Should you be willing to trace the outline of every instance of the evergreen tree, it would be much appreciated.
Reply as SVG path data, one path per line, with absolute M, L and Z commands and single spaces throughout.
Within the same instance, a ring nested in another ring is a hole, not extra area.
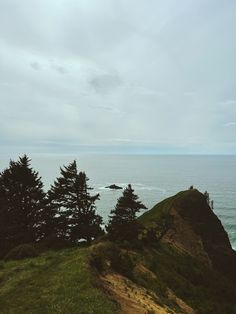
M 4 196 L 3 191 L 0 191 L 0 258 L 3 257 L 8 250 L 9 246 L 9 235 L 10 233 L 8 229 L 10 225 L 10 216 L 8 211 L 7 208 L 6 200 Z
M 208 192 L 206 191 L 205 190 L 204 195 L 205 197 L 208 205 L 210 205 L 210 196 Z
M 81 239 L 86 239 L 89 244 L 92 238 L 96 237 L 102 233 L 101 228 L 102 218 L 96 214 L 96 208 L 95 203 L 99 198 L 99 194 L 91 196 L 89 192 L 90 188 L 87 183 L 88 179 L 83 171 L 78 173 L 76 161 L 74 161 L 67 166 L 64 166 L 64 169 L 61 168 L 61 176 L 56 180 L 48 193 L 48 197 L 51 205 L 54 209 L 57 208 L 58 226 L 59 236 L 76 243 Z
M 75 191 L 75 185 L 77 174 L 77 169 L 76 160 L 67 166 L 63 166 L 65 167 L 60 169 L 61 176 L 54 181 L 54 186 L 53 184 L 48 192 L 48 198 L 47 196 L 49 206 L 51 211 L 55 212 L 56 226 L 56 232 L 59 237 L 64 239 L 69 240 L 70 230 L 70 218 L 72 214 L 71 208 L 73 208 L 76 194 Z
M 100 226 L 102 223 L 102 217 L 96 214 L 96 208 L 95 203 L 99 198 L 99 194 L 91 196 L 89 192 L 92 188 L 88 186 L 87 182 L 89 180 L 84 172 L 80 172 L 76 179 L 76 186 L 75 186 L 77 194 L 77 198 L 75 206 L 72 214 L 72 218 L 71 237 L 73 241 L 75 241 L 82 238 L 86 239 L 88 244 L 90 243 L 92 238 L 96 238 L 98 236 L 102 233 Z
M 41 224 L 40 218 L 45 204 L 45 194 L 43 190 L 43 185 L 39 176 L 30 166 L 30 160 L 25 154 L 22 158 L 21 156 L 18 161 L 10 161 L 9 168 L 5 169 L 0 175 L 0 199 L 1 235 L 3 236 L 5 243 L 8 249 L 19 244 L 33 242 L 37 241 L 40 238 L 41 234 L 40 228 Z
M 127 188 L 123 191 L 123 195 L 118 199 L 115 209 L 111 211 L 111 215 L 109 217 L 109 222 L 106 228 L 109 236 L 112 240 L 118 241 L 122 241 L 124 240 L 132 242 L 132 241 L 137 240 L 139 229 L 139 224 L 136 219 L 136 214 L 142 209 L 147 209 L 145 205 L 140 201 L 138 201 L 138 196 L 134 194 L 134 190 L 132 188 L 130 183 Z
M 50 242 L 54 242 L 57 237 L 58 228 L 58 224 L 57 209 L 51 205 L 47 195 L 46 196 L 44 208 L 44 209 L 40 214 L 40 240 L 43 240 L 45 245 L 49 244 L 48 245 L 52 246 L 55 244 Z

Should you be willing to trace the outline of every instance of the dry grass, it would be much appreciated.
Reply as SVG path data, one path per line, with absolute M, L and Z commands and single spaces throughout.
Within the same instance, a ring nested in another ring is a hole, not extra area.
M 110 273 L 100 277 L 103 283 L 105 288 L 109 293 L 119 304 L 121 309 L 119 314 L 145 314 L 149 313 L 164 314 L 175 313 L 167 307 L 157 304 L 158 297 L 152 292 L 149 293 L 147 290 L 135 284 L 131 281 L 121 275 L 114 273 Z

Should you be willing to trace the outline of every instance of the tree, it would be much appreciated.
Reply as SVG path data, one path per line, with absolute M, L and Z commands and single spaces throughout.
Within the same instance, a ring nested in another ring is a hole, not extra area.
M 77 169 L 76 160 L 67 166 L 63 166 L 65 167 L 60 169 L 61 176 L 54 181 L 54 186 L 53 184 L 48 192 L 47 197 L 49 206 L 51 211 L 55 212 L 56 222 L 55 226 L 57 235 L 61 238 L 68 240 L 70 232 L 69 225 L 70 227 L 70 218 L 72 213 L 71 208 L 73 209 L 76 196 L 74 189 L 77 173 Z M 48 217 L 50 222 L 50 217 Z
M 99 194 L 91 196 L 89 190 L 93 189 L 87 185 L 88 179 L 85 172 L 80 172 L 76 179 L 76 185 L 75 187 L 77 195 L 76 203 L 72 213 L 71 222 L 72 222 L 71 233 L 71 238 L 75 243 L 78 239 L 85 238 L 88 244 L 90 244 L 92 238 L 96 238 L 98 236 L 103 233 L 100 226 L 102 223 L 102 217 L 96 214 L 96 208 L 95 204 L 96 200 L 99 200 Z
M 90 188 L 87 183 L 88 179 L 84 172 L 80 172 L 78 173 L 76 161 L 73 162 L 61 169 L 61 176 L 56 180 L 48 193 L 48 198 L 50 202 L 50 206 L 55 209 L 57 207 L 58 225 L 59 236 L 76 243 L 81 239 L 86 239 L 88 244 L 91 242 L 91 239 L 96 237 L 103 232 L 102 231 L 100 226 L 102 222 L 102 218 L 96 214 L 96 208 L 95 203 L 99 198 L 99 194 L 91 196 L 89 192 Z
M 210 196 L 208 192 L 206 191 L 205 190 L 204 195 L 206 199 L 207 204 L 209 205 L 210 203 Z
M 9 233 L 10 233 L 8 229 L 9 228 L 10 218 L 9 212 L 7 209 L 7 205 L 6 200 L 4 197 L 3 191 L 0 191 L 0 258 L 5 255 L 5 254 L 8 250 L 9 246 Z
M 141 201 L 138 201 L 138 196 L 134 194 L 134 191 L 129 183 L 127 188 L 123 192 L 123 194 L 118 200 L 114 210 L 111 211 L 111 215 L 109 217 L 109 222 L 106 228 L 109 237 L 114 241 L 124 241 L 124 240 L 132 242 L 133 240 L 137 240 L 138 235 L 140 227 L 139 223 L 137 222 L 136 217 L 137 213 L 142 209 L 148 209 Z
M 21 156 L 18 161 L 10 161 L 9 168 L 5 169 L 0 175 L 0 203 L 1 229 L 4 230 L 4 241 L 8 249 L 20 244 L 34 242 L 40 238 L 41 215 L 43 211 L 45 203 L 45 194 L 43 190 L 43 184 L 37 172 L 30 167 L 30 160 L 25 154 L 22 158 Z M 1 231 L 2 237 L 3 235 L 3 231 Z

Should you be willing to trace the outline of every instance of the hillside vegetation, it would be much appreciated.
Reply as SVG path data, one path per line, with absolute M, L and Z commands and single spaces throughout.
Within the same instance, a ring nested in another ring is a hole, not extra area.
M 73 248 L 55 251 L 48 251 L 35 258 L 12 261 L 1 261 L 0 266 L 0 313 L 5 314 L 42 313 L 63 313 L 104 314 L 108 313 L 139 314 L 236 314 L 235 253 L 232 249 L 227 235 L 221 223 L 207 203 L 203 194 L 196 190 L 191 190 L 182 192 L 163 201 L 141 216 L 138 221 L 142 227 L 139 239 L 139 243 L 130 241 L 118 242 L 110 240 L 105 236 L 88 248 Z
M 42 314 L 60 313 L 67 314 L 76 313 L 91 314 L 89 313 L 108 314 L 115 313 L 117 308 L 114 302 L 109 301 L 102 291 L 97 288 L 95 279 L 88 265 L 88 249 L 77 249 L 70 249 L 54 252 L 50 251 L 43 254 L 39 257 L 17 261 L 1 262 L 0 267 L 0 313 L 18 314 L 33 313 Z

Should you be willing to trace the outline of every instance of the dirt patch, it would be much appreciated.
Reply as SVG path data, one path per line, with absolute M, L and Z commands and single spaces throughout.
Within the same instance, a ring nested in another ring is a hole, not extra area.
M 154 280 L 157 279 L 156 275 L 151 271 L 144 266 L 145 265 L 139 264 L 135 267 L 134 271 L 135 271 L 140 274 L 144 274 L 148 276 L 150 278 Z
M 116 273 L 112 273 L 101 276 L 101 279 L 105 288 L 109 293 L 119 304 L 121 309 L 120 314 L 155 314 L 166 314 L 175 313 L 174 311 L 165 306 L 157 305 L 158 297 L 154 293 L 147 290 L 135 284 L 131 281 L 124 277 Z
M 174 301 L 185 314 L 195 314 L 195 311 L 181 299 L 176 296 L 175 295 L 169 288 L 168 291 L 168 297 L 169 299 Z

